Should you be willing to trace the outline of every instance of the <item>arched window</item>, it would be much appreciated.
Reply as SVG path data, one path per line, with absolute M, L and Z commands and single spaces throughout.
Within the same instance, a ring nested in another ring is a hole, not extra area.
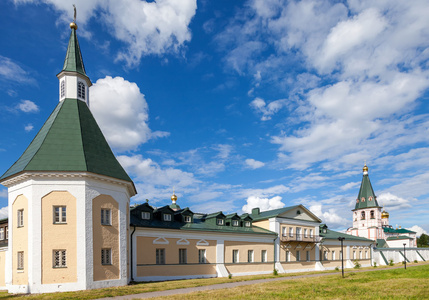
M 60 84 L 60 97 L 61 99 L 65 97 L 65 80 L 62 80 Z
M 370 218 L 373 219 L 375 218 L 375 215 L 373 210 L 371 210 L 370 213 Z
M 365 213 L 363 210 L 361 213 L 361 220 L 364 220 L 365 218 Z
M 85 100 L 85 85 L 84 83 L 79 81 L 78 84 L 78 98 L 80 98 L 84 100 Z

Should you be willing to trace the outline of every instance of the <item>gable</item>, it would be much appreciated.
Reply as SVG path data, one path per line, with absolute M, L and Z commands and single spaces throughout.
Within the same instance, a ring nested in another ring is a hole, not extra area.
M 278 217 L 285 218 L 300 220 L 315 222 L 321 222 L 321 220 L 302 205 L 297 206 L 291 209 L 278 215 Z

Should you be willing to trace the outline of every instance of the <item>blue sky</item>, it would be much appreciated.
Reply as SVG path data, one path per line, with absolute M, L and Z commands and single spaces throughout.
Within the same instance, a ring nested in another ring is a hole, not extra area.
M 390 214 L 390 224 L 429 231 L 429 105 L 429 1 L 292 1 L 270 0 L 239 1 L 177 0 L 151 1 L 76 0 L 78 35 L 86 70 L 93 83 L 90 93 L 90 108 L 119 160 L 134 180 L 138 191 L 131 203 L 142 203 L 148 198 L 154 207 L 169 204 L 173 188 L 178 196 L 178 204 L 198 212 L 244 212 L 256 206 L 266 209 L 302 204 L 314 212 L 333 229 L 344 230 L 352 225 L 351 212 L 358 194 L 364 161 L 368 163 L 370 179 L 379 201 Z M 73 17 L 73 8 L 69 1 L 51 0 L 1 0 L 0 96 L 0 172 L 4 173 L 21 155 L 58 102 L 58 81 L 55 75 L 61 71 L 70 32 L 68 25 Z M 7 201 L 7 188 L 0 187 L 0 212 L 5 216 Z

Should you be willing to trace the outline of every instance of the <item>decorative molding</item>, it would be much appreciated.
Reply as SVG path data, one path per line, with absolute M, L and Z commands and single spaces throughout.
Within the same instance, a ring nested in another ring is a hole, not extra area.
M 196 245 L 199 246 L 209 246 L 209 244 L 206 240 L 202 239 L 199 241 L 198 241 Z
M 162 237 L 159 237 L 153 241 L 153 244 L 169 244 L 169 241 Z
M 183 238 L 182 238 L 175 243 L 178 245 L 189 245 L 190 243 L 189 241 Z

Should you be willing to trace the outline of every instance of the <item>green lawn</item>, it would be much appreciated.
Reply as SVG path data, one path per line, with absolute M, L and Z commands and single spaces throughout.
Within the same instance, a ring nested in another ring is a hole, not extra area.
M 218 298 L 229 299 L 294 298 L 335 299 L 429 299 L 429 264 L 409 268 L 406 270 L 402 269 L 378 270 L 374 272 L 348 272 L 343 280 L 340 274 L 336 273 L 330 276 L 272 282 L 223 290 L 208 291 L 175 296 L 174 299 L 187 299 Z M 278 277 L 282 276 L 303 275 L 303 273 L 287 274 L 276 276 L 268 275 L 233 277 L 232 279 L 222 278 L 187 280 L 150 283 L 143 283 L 121 287 L 75 292 L 57 293 L 33 295 L 12 295 L 5 292 L 0 292 L 0 299 L 91 299 L 141 293 L 171 289 L 202 286 L 228 282 L 244 281 L 256 279 Z

